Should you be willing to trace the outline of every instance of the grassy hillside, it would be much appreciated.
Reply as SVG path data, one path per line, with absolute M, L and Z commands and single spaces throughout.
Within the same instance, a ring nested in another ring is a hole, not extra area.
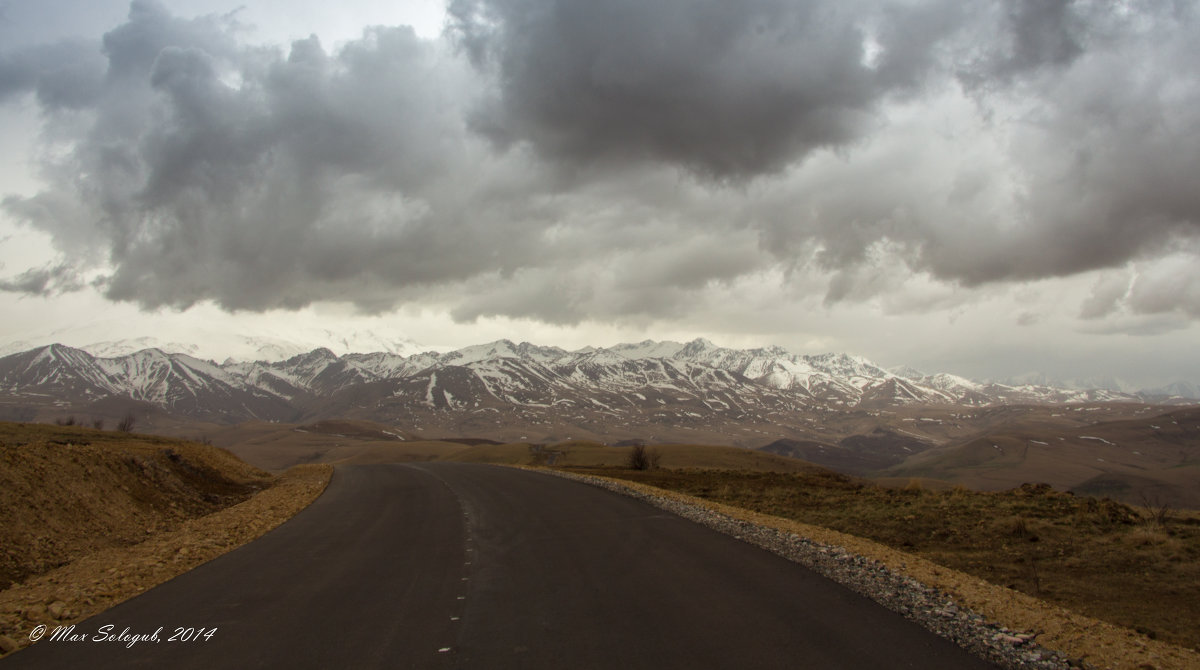
M 246 464 L 224 449 L 175 439 L 77 427 L 0 423 L 0 548 L 0 590 L 32 575 L 39 574 L 99 549 L 138 543 L 152 534 L 172 528 L 184 520 L 199 517 L 241 501 L 273 480 L 270 474 Z

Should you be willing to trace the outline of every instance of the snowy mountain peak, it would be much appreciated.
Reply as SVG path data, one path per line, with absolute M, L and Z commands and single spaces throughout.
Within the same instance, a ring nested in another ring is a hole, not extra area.
M 684 347 L 682 343 L 668 341 L 658 342 L 651 340 L 645 340 L 639 343 L 626 343 L 615 345 L 607 350 L 628 360 L 646 359 L 671 358 L 678 354 Z M 587 351 L 595 351 L 593 347 L 587 347 Z
M 339 358 L 334 352 L 327 348 L 321 347 L 308 352 L 296 355 L 288 359 L 287 363 L 291 365 L 304 365 L 316 363 L 333 361 Z
M 684 346 L 677 356 L 681 358 L 692 358 L 719 350 L 720 348 L 710 341 L 704 338 L 696 338 Z
M 21 356 L 29 359 L 27 363 L 29 367 L 40 365 L 50 365 L 59 364 L 66 360 L 77 358 L 79 354 L 85 353 L 60 344 L 51 344 L 12 356 Z
M 900 366 L 888 369 L 888 372 L 898 377 L 912 381 L 918 381 L 926 377 L 927 375 L 921 371 L 909 366 Z
M 959 376 L 946 373 L 941 373 L 923 378 L 924 382 L 940 390 L 948 391 L 963 390 L 977 391 L 981 389 L 983 385 Z
M 531 359 L 543 363 L 547 363 L 564 358 L 570 354 L 561 348 L 550 346 L 541 346 L 532 344 L 528 342 L 523 342 L 516 347 L 516 351 L 521 357 Z
M 751 352 L 761 356 L 784 357 L 794 356 L 790 351 L 780 346 L 774 345 L 750 350 Z
M 521 354 L 514 343 L 507 339 L 502 339 L 493 342 L 465 347 L 445 354 L 440 358 L 443 363 L 458 365 L 466 365 L 492 358 L 522 358 Z
M 164 352 L 179 353 L 185 353 L 195 356 L 199 353 L 198 345 L 175 342 L 167 342 L 154 337 L 141 337 L 131 339 L 102 341 L 84 345 L 81 349 L 98 358 L 115 358 L 132 354 L 149 349 L 156 349 Z
M 151 361 L 165 361 L 169 360 L 168 355 L 160 349 L 151 347 L 136 351 L 128 355 L 128 357 L 136 360 Z
M 860 356 L 856 356 L 843 353 L 828 353 L 812 356 L 808 356 L 804 358 L 816 367 L 832 374 L 843 375 L 889 377 L 893 375 L 867 359 Z
M 589 365 L 618 365 L 631 360 L 642 360 L 640 359 L 631 359 L 611 349 L 598 349 L 576 357 L 574 361 L 576 365 L 588 364 Z

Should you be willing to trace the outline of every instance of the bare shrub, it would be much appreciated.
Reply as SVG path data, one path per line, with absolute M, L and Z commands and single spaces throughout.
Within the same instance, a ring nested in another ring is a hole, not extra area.
M 104 430 L 105 420 L 102 418 L 95 418 L 92 422 L 93 428 L 97 430 Z
M 661 453 L 657 451 L 647 450 L 645 446 L 641 445 L 634 445 L 631 449 L 626 461 L 626 465 L 629 469 L 636 470 L 647 470 L 656 469 L 659 465 L 661 461 Z
M 132 412 L 128 412 L 118 423 L 116 429 L 120 432 L 126 432 L 124 433 L 132 432 L 134 426 L 136 422 L 136 418 Z
M 528 448 L 531 458 L 531 465 L 538 466 L 545 466 L 548 462 L 548 455 L 543 444 L 529 444 Z
M 1152 498 L 1142 491 L 1141 495 L 1142 505 L 1145 509 L 1145 521 L 1147 525 L 1165 529 L 1168 521 L 1171 517 L 1173 509 L 1167 504 L 1160 502 L 1156 496 Z
M 631 448 L 626 460 L 626 464 L 629 469 L 636 470 L 645 470 L 649 468 L 649 464 L 645 447 L 641 445 L 636 445 Z

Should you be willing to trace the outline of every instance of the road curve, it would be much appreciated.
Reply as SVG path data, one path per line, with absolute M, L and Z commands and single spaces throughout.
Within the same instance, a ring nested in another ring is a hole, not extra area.
M 792 562 L 630 498 L 562 478 L 495 466 L 427 463 L 338 467 L 326 492 L 309 508 L 262 538 L 79 624 L 80 642 L 44 641 L 0 661 L 0 668 L 311 668 L 856 668 L 994 668 L 899 616 Z M 113 633 L 158 634 L 159 642 L 92 641 L 105 624 Z M 167 641 L 177 628 L 217 629 L 207 640 Z

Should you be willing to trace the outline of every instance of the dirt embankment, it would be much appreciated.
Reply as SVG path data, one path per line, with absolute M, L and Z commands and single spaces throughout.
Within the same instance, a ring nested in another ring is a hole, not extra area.
M 221 448 L 163 438 L 41 425 L 0 424 L 0 590 L 0 655 L 28 644 L 28 634 L 38 623 L 53 626 L 82 620 L 258 537 L 303 509 L 323 491 L 333 468 L 327 465 L 299 466 L 278 477 L 248 465 Z

